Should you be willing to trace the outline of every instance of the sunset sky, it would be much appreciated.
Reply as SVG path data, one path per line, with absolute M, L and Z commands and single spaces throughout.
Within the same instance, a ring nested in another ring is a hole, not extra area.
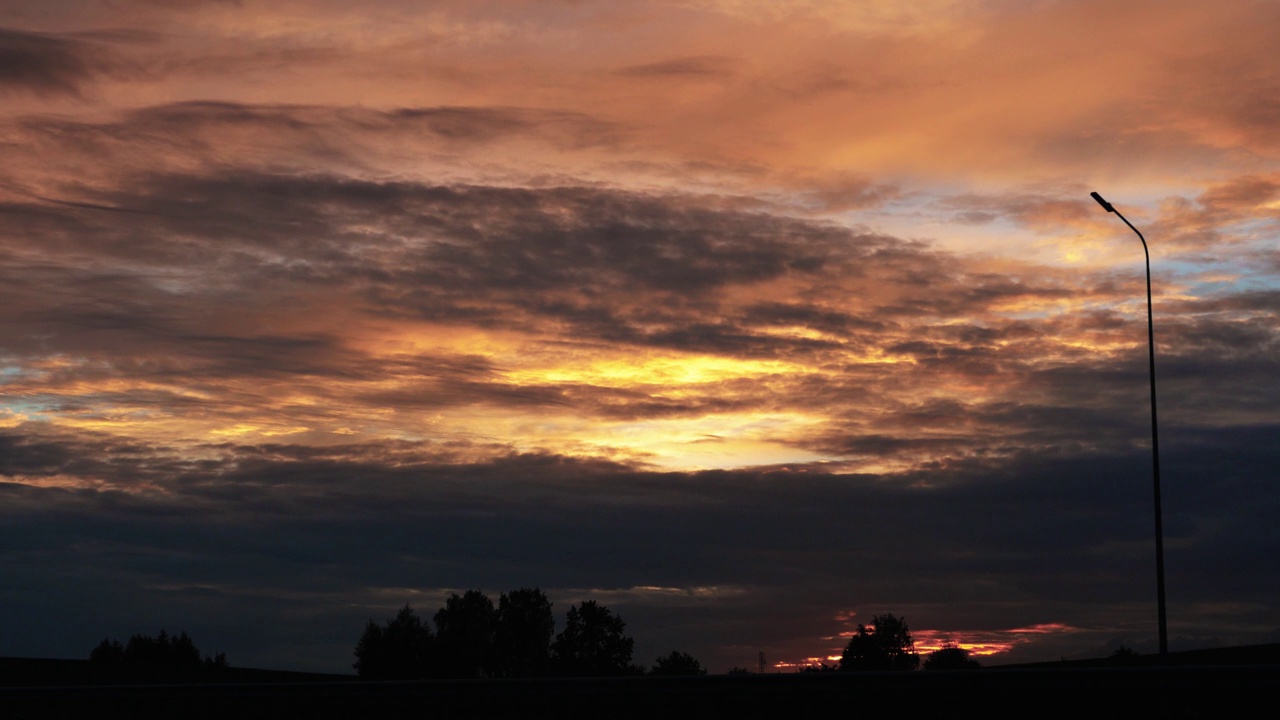
M 562 618 L 571 603 L 594 598 L 626 619 L 641 665 L 678 648 L 716 672 L 766 659 L 781 671 L 839 655 L 852 629 L 882 612 L 905 616 L 924 650 L 948 640 L 974 648 L 988 664 L 1157 648 L 1143 253 L 1136 235 L 1088 198 L 1096 189 L 1145 233 L 1152 249 L 1171 650 L 1280 640 L 1280 2 L 593 0 L 364 1 L 0 0 L 0 617 L 0 655 L 82 657 L 103 637 L 181 629 L 234 665 L 346 672 L 362 626 L 408 603 L 429 615 L 453 592 L 541 586 Z

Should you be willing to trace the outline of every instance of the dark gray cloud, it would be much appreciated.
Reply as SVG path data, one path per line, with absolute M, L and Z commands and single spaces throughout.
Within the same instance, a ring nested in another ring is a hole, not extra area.
M 593 592 L 620 611 L 650 654 L 683 642 L 681 622 L 715 624 L 717 634 L 693 640 L 695 654 L 716 665 L 740 664 L 733 647 L 800 637 L 812 645 L 845 627 L 833 618 L 843 610 L 905 612 L 917 628 L 998 631 L 1035 623 L 1062 622 L 1087 630 L 1038 651 L 1080 649 L 1118 635 L 1143 635 L 1150 611 L 1149 464 L 1142 448 L 1088 454 L 1062 448 L 950 462 L 899 476 L 841 475 L 811 469 L 658 473 L 606 461 L 514 453 L 483 462 L 456 462 L 462 449 L 405 442 L 332 447 L 220 445 L 196 450 L 206 460 L 183 459 L 190 451 L 140 445 L 103 436 L 47 435 L 30 426 L 2 432 L 4 475 L 95 478 L 107 484 L 74 488 L 0 483 L 4 563 L 22 581 L 6 584 L 6 606 L 31 614 L 29 590 L 77 576 L 80 593 L 101 594 L 95 627 L 68 634 L 63 654 L 86 652 L 105 629 L 179 619 L 187 629 L 210 628 L 241 663 L 288 657 L 287 665 L 340 670 L 364 620 L 408 601 L 430 609 L 443 600 L 442 588 L 481 587 L 493 593 L 524 583 L 544 586 L 562 609 L 572 599 Z M 1203 634 L 1202 618 L 1215 616 L 1220 637 L 1247 637 L 1258 613 L 1225 616 L 1200 606 L 1225 597 L 1242 606 L 1269 607 L 1277 575 L 1256 564 L 1279 549 L 1269 485 L 1275 425 L 1220 433 L 1192 427 L 1170 433 L 1166 461 L 1171 603 L 1175 643 Z M 317 632 L 327 654 L 307 660 L 304 648 L 287 656 L 283 647 L 309 629 Z M 285 623 L 265 634 L 225 627 L 237 616 Z M 141 477 L 158 485 L 150 492 L 130 492 Z M 21 649 L 47 640 L 34 635 L 13 641 Z
M 37 356 L 52 350 L 97 356 L 102 362 L 46 372 L 41 383 L 120 376 L 163 378 L 358 378 L 368 373 L 418 379 L 392 390 L 356 394 L 363 403 L 435 408 L 474 403 L 583 407 L 611 416 L 680 415 L 744 405 L 709 395 L 680 401 L 575 383 L 509 386 L 482 360 L 439 353 L 421 357 L 415 366 L 370 357 L 340 342 L 341 326 L 290 329 L 322 308 L 317 299 L 340 303 L 352 317 L 416 319 L 522 330 L 553 327 L 578 342 L 665 348 L 730 357 L 836 362 L 842 351 L 859 349 L 910 363 L 843 369 L 845 381 L 789 379 L 790 397 L 769 404 L 888 402 L 893 394 L 937 375 L 997 386 L 1017 383 L 1053 394 L 1042 406 L 1049 415 L 1079 405 L 1079 387 L 1097 388 L 1093 414 L 1101 417 L 1142 389 L 1140 353 L 1098 353 L 1061 343 L 1082 333 L 1138 343 L 1144 334 L 1132 318 L 1101 310 L 1030 320 L 984 317 L 998 303 L 1091 298 L 1106 302 L 1125 289 L 1112 274 L 1074 279 L 1047 272 L 1034 280 L 987 272 L 917 243 L 766 213 L 702 207 L 698 198 L 583 187 L 536 188 L 364 181 L 338 177 L 237 173 L 208 176 L 168 174 L 137 178 L 127 191 L 82 189 L 80 204 L 10 203 L 7 215 L 43 246 L 68 258 L 101 258 L 93 263 L 0 258 L 10 303 L 5 322 L 12 350 Z M 1189 401 L 1223 405 L 1193 386 L 1204 378 L 1224 375 L 1259 386 L 1273 366 L 1276 335 L 1271 291 L 1250 291 L 1161 303 L 1161 375 Z M 738 301 L 729 290 L 781 281 L 798 287 L 787 299 Z M 834 439 L 814 445 L 826 449 L 876 446 L 873 439 Z M 992 416 L 981 420 L 1008 429 L 1023 421 Z M 1036 367 L 1047 356 L 1062 359 L 1056 366 Z M 767 399 L 743 389 L 752 402 Z M 809 336 L 777 331 L 802 328 Z
M 621 142 L 624 136 L 623 130 L 615 124 L 577 112 L 495 107 L 438 107 L 434 108 L 404 108 L 387 113 L 386 119 L 387 125 L 409 129 L 418 126 L 439 137 L 453 141 L 488 142 L 504 136 L 544 135 L 559 147 L 573 147 L 612 146 Z
M 23 92 L 47 96 L 65 95 L 79 97 L 91 85 L 103 77 L 125 77 L 138 75 L 141 71 L 138 64 L 127 59 L 119 52 L 119 48 L 150 42 L 154 39 L 149 33 L 125 30 L 67 33 L 43 33 L 0 27 L 0 92 Z
M 61 94 L 77 95 L 85 83 L 90 82 L 101 69 L 98 49 L 91 43 L 71 37 L 0 28 L 0 90 L 23 91 L 46 95 Z
M 371 169 L 416 158 L 430 165 L 479 164 L 489 176 L 501 173 L 500 164 L 527 153 L 522 148 L 541 148 L 561 152 L 622 147 L 630 140 L 630 129 L 613 121 L 576 111 L 519 107 L 461 106 L 409 107 L 382 109 L 346 106 L 262 104 L 201 100 L 140 107 L 96 122 L 60 115 L 28 115 L 11 118 L 12 131 L 23 137 L 23 144 L 1 149 L 13 165 L 25 167 L 28 181 L 44 173 L 39 159 L 58 152 L 66 164 L 54 182 L 93 179 L 100 186 L 133 181 L 128 175 L 191 171 L 194 166 L 212 172 L 234 168 L 269 173 L 331 172 L 338 168 L 360 177 L 371 173 Z M 490 162 L 463 160 L 467 154 L 494 152 Z
M 205 101 L 193 101 L 140 108 L 118 123 L 78 127 L 82 131 L 91 132 L 95 129 L 115 133 L 159 133 L 163 136 L 201 135 L 231 128 L 249 129 L 272 133 L 275 139 L 286 137 L 314 142 L 332 141 L 331 152 L 340 153 L 341 139 L 359 135 L 367 142 L 369 136 L 426 134 L 449 143 L 484 143 L 507 137 L 540 136 L 558 145 L 580 147 L 615 143 L 620 140 L 621 130 L 611 123 L 577 112 L 514 107 L 410 107 L 387 110 L 303 105 L 271 105 Z
M 846 335 L 853 331 L 881 331 L 890 329 L 890 323 L 873 317 L 854 316 L 848 313 L 819 306 L 800 303 L 762 302 L 745 309 L 745 316 L 742 321 L 746 323 L 762 326 L 800 326 L 837 335 Z
M 728 354 L 770 354 L 773 341 L 748 327 L 677 319 L 713 315 L 721 309 L 714 295 L 729 285 L 757 283 L 793 276 L 817 280 L 866 276 L 868 266 L 911 274 L 910 265 L 934 262 L 916 246 L 899 247 L 894 239 L 763 214 L 703 209 L 692 199 L 573 187 L 541 189 L 364 182 L 337 178 L 249 175 L 225 177 L 165 176 L 139 180 L 129 192 L 95 192 L 81 205 L 12 205 L 13 214 L 52 248 L 83 249 L 91 236 L 93 253 L 152 268 L 134 277 L 47 267 L 44 278 L 27 280 L 33 296 L 51 286 L 101 287 L 105 294 L 138 296 L 169 279 L 176 288 L 156 310 L 171 313 L 174 300 L 206 303 L 211 296 L 246 288 L 344 287 L 374 311 L 431 319 L 457 319 L 494 324 L 521 324 L 530 313 L 569 322 L 586 336 L 691 349 L 721 349 Z M 97 305 L 79 310 L 60 307 L 59 316 L 83 324 L 106 322 L 113 310 Z M 143 307 L 121 308 L 114 313 L 123 324 L 126 316 L 146 321 Z M 795 340 L 797 349 L 824 344 Z M 101 211 L 99 207 L 131 210 L 125 214 Z M 863 326 L 876 321 L 850 319 Z

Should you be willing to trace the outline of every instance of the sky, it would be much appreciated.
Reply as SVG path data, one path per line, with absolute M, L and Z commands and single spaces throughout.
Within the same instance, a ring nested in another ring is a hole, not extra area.
M 453 592 L 541 587 L 562 619 L 571 604 L 594 598 L 625 619 L 641 665 L 677 648 L 717 673 L 765 659 L 778 672 L 838 657 L 850 633 L 879 613 L 904 616 L 923 651 L 956 642 L 991 664 L 1157 649 L 1143 244 L 1088 196 L 1098 190 L 1147 236 L 1151 252 L 1171 650 L 1280 641 L 1280 249 L 1280 3 L 1239 1 L 766 2 L 762 0 L 326 1 L 0 0 L 0 656 L 83 657 L 104 637 L 181 630 L 238 666 L 347 672 L 362 627 L 409 604 L 428 616 Z

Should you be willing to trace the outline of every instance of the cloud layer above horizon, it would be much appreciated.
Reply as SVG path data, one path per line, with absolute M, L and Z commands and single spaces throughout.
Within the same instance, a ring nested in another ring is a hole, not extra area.
M 449 591 L 542 585 L 558 606 L 596 597 L 626 617 L 643 663 L 674 648 L 691 652 L 716 672 L 766 654 L 781 669 L 837 655 L 851 629 L 877 612 L 905 614 L 925 646 L 951 639 L 1005 660 L 1154 648 L 1145 310 L 1141 245 L 1087 196 L 1098 189 L 1144 231 L 1152 247 L 1171 628 L 1175 648 L 1279 640 L 1275 470 L 1280 449 L 1280 249 L 1280 67 L 1271 56 L 1280 8 L 1264 3 L 999 3 L 850 4 L 734 2 L 316 2 L 66 3 L 0 3 L 0 433 L 0 528 L 6 614 L 33 628 L 0 636 L 0 655 L 83 655 L 105 634 L 184 629 L 237 664 L 343 671 L 362 624 L 409 602 L 433 610 Z

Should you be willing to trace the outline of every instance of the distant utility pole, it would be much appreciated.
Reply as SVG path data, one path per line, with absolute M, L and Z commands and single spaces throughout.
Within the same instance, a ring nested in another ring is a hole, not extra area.
M 1157 587 L 1159 647 L 1161 656 L 1167 655 L 1167 635 L 1164 566 L 1160 474 L 1156 399 L 1155 365 L 1150 262 L 1148 247 L 1142 234 L 1118 211 L 1097 192 L 1091 192 L 1091 196 L 1108 212 L 1115 214 L 1138 235 L 1143 247 L 1146 260 L 1147 306 L 1148 324 L 1150 398 L 1154 489 Z
M 758 658 L 759 674 L 764 674 L 766 665 L 765 654 L 762 650 L 761 652 L 760 650 Z

